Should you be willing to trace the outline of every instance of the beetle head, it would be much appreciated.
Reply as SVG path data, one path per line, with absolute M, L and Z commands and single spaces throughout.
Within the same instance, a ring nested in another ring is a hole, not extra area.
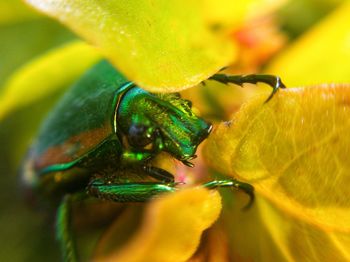
M 194 114 L 191 109 L 191 102 L 187 100 L 181 99 L 180 94 L 151 94 L 139 88 L 133 88 L 124 95 L 119 105 L 118 112 L 118 126 L 126 136 L 130 145 L 136 149 L 141 149 L 150 146 L 155 151 L 165 151 L 184 163 L 190 165 L 188 161 L 195 157 L 195 153 L 198 145 L 207 137 L 211 129 L 211 125 Z

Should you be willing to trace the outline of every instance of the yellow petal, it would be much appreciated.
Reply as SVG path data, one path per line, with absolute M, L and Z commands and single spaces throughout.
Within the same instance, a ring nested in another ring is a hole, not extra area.
M 230 261 L 229 255 L 229 251 L 227 233 L 227 228 L 223 228 L 216 222 L 214 226 L 213 226 L 203 234 L 202 240 L 200 246 L 194 255 L 186 262 L 225 262 Z
M 220 124 L 209 138 L 204 150 L 206 158 L 212 167 L 223 173 L 234 175 L 253 184 L 257 193 L 263 200 L 258 204 L 259 214 L 269 233 L 274 238 L 270 241 L 279 246 L 280 252 L 297 261 L 302 260 L 303 250 L 307 250 L 309 256 L 313 257 L 312 261 L 318 261 L 324 253 L 325 257 L 333 257 L 338 262 L 349 258 L 350 220 L 350 166 L 349 162 L 350 148 L 350 139 L 348 132 L 350 125 L 350 85 L 342 86 L 321 86 L 302 89 L 291 88 L 280 92 L 267 104 L 263 103 L 267 96 L 260 96 L 247 104 L 232 118 L 232 122 Z
M 241 212 L 240 205 L 234 206 L 225 206 L 222 216 L 225 220 L 226 229 L 230 236 L 230 244 L 231 256 L 234 261 L 350 261 L 350 233 L 334 230 L 327 230 L 298 217 L 296 217 L 280 209 L 273 203 L 262 196 L 258 196 L 252 209 L 247 212 Z M 240 223 L 231 223 L 233 219 Z
M 349 17 L 350 9 L 350 1 L 345 1 L 334 12 L 294 42 L 277 57 L 266 70 L 266 72 L 280 75 L 287 86 L 303 86 L 311 84 L 330 83 L 345 83 L 350 81 L 350 21 Z
M 27 0 L 27 2 L 47 14 L 58 19 L 87 40 L 100 48 L 101 52 L 123 73 L 141 86 L 151 91 L 177 91 L 196 84 L 212 75 L 235 59 L 236 48 L 230 36 L 234 24 L 247 18 L 247 10 L 265 10 L 260 6 L 266 6 L 269 1 L 263 0 L 236 1 L 226 0 L 189 1 L 185 0 L 139 1 L 99 1 L 63 0 L 59 1 Z
M 28 63 L 14 73 L 8 80 L 3 88 L 0 97 L 0 120 L 7 116 L 10 112 L 28 105 L 40 99 L 53 93 L 59 89 L 67 86 L 100 58 L 100 56 L 91 46 L 79 41 L 68 44 L 62 47 L 55 49 L 40 57 Z
M 202 232 L 214 223 L 218 217 L 221 209 L 221 199 L 217 191 L 212 191 L 202 188 L 191 188 L 170 194 L 152 202 L 146 211 L 146 215 L 141 227 L 126 245 L 120 250 L 115 251 L 107 257 L 97 257 L 96 261 L 118 261 L 139 262 L 143 261 L 162 262 L 178 262 L 185 261 L 190 258 L 195 251 L 199 243 Z

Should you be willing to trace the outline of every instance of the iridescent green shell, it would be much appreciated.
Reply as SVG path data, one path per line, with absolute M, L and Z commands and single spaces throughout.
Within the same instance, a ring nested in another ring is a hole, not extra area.
M 32 153 L 34 154 L 36 168 L 41 169 L 52 164 L 68 162 L 77 159 L 98 145 L 113 132 L 113 128 L 112 124 L 115 107 L 113 107 L 113 99 L 116 92 L 120 87 L 128 81 L 125 77 L 118 72 L 108 63 L 103 61 L 87 72 L 65 95 L 50 114 L 41 127 L 37 140 Z
M 68 183 L 63 183 L 62 187 L 69 185 L 76 189 L 75 184 L 79 184 L 83 180 L 88 180 L 83 171 L 79 170 L 74 170 L 65 174 L 47 174 L 43 172 L 46 168 L 54 166 L 68 164 L 79 159 L 91 152 L 99 153 L 98 148 L 114 134 L 113 129 L 113 119 L 118 96 L 118 92 L 128 80 L 118 72 L 106 61 L 102 61 L 90 70 L 75 84 L 70 88 L 51 112 L 41 126 L 38 137 L 31 149 L 23 169 L 23 176 L 26 183 L 36 187 L 45 184 L 45 191 L 49 191 L 58 186 L 59 182 L 66 179 Z M 107 143 L 114 146 L 114 154 L 122 154 L 121 144 L 115 135 L 113 135 L 113 144 Z M 90 157 L 91 165 L 99 164 L 100 159 L 94 157 Z M 74 176 L 76 176 L 76 181 L 74 182 Z

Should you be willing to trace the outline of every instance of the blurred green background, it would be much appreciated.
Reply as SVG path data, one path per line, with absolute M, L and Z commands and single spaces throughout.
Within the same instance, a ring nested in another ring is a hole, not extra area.
M 1 232 L 0 261 L 60 261 L 59 248 L 54 239 L 54 225 L 51 218 L 44 211 L 32 209 L 24 198 L 18 175 L 21 161 L 40 122 L 52 104 L 59 96 L 63 90 L 26 108 L 13 112 L 0 122 L 0 179 L 2 187 L 0 194 L 0 204 L 1 208 L 0 217 Z M 0 21 L 0 87 L 3 87 L 8 77 L 25 63 L 49 50 L 75 38 L 73 34 L 51 19 L 38 15 L 33 11 L 26 8 L 21 1 L 1 1 L 0 6 L 0 14 L 7 12 L 13 12 L 13 16 L 8 15 L 8 20 Z

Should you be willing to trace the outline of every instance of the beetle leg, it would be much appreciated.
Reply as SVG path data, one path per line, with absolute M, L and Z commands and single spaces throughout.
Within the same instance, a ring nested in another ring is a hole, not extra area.
M 99 178 L 94 178 L 89 184 L 87 189 L 87 193 L 98 198 L 118 202 L 143 202 L 148 200 L 156 196 L 161 193 L 172 192 L 176 191 L 176 183 L 147 182 L 131 183 L 109 183 Z
M 56 224 L 56 234 L 57 238 L 60 243 L 64 261 L 68 261 L 72 262 L 74 261 L 78 261 L 76 252 L 75 243 L 71 231 L 71 214 L 70 216 L 71 210 L 71 195 L 66 195 L 63 199 L 59 206 L 57 211 Z
M 210 80 L 214 80 L 224 84 L 232 83 L 241 86 L 245 83 L 257 84 L 259 82 L 267 84 L 272 87 L 273 91 L 272 92 L 265 102 L 268 102 L 278 90 L 278 89 L 282 88 L 286 88 L 286 87 L 281 80 L 282 79 L 278 76 L 265 74 L 259 74 L 239 75 L 238 75 L 215 74 L 208 79 Z
M 246 210 L 246 209 L 250 208 L 254 201 L 254 187 L 251 185 L 247 183 L 244 183 L 234 179 L 228 179 L 224 180 L 214 180 L 203 184 L 203 186 L 209 189 L 213 189 L 221 187 L 233 187 L 238 189 L 241 190 L 247 194 L 248 194 L 249 198 L 250 198 L 248 204 L 242 208 Z
M 172 183 L 174 182 L 174 176 L 170 173 L 167 171 L 163 169 L 151 166 L 143 166 L 142 169 L 150 176 L 160 181 L 166 182 L 169 183 L 169 182 Z

